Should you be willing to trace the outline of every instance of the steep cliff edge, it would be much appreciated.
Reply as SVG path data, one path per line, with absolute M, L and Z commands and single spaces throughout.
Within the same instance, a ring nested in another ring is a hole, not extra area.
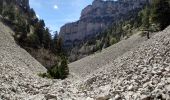
M 140 9 L 144 7 L 149 1 L 150 0 L 128 0 L 108 1 L 98 0 L 94 0 L 93 3 L 82 10 L 80 19 L 77 22 L 69 23 L 61 27 L 59 35 L 63 38 L 65 48 L 66 47 L 72 47 L 82 43 L 83 42 L 96 36 L 103 31 L 108 28 L 114 23 L 117 23 L 126 19 L 128 19 L 132 17 L 133 15 L 131 16 L 129 15 L 131 11 L 133 14 L 137 13 Z M 127 15 L 129 16 L 126 16 Z

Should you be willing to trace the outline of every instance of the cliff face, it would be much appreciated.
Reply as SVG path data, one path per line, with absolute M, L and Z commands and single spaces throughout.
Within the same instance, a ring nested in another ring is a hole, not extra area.
M 127 18 L 126 15 L 127 14 L 131 11 L 135 11 L 140 9 L 149 1 L 147 0 L 124 0 L 112 1 L 94 0 L 92 4 L 93 5 L 88 5 L 87 7 L 82 10 L 80 19 L 76 22 L 66 24 L 60 28 L 60 35 L 63 39 L 64 43 L 65 46 L 69 47 L 80 43 L 86 40 L 96 36 L 99 32 L 101 32 L 106 29 L 112 24 L 120 21 Z

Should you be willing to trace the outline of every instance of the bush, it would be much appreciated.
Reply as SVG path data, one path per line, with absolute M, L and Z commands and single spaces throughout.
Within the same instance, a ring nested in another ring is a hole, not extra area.
M 32 34 L 29 36 L 28 37 L 26 40 L 26 44 L 28 47 L 39 48 L 37 47 L 41 44 L 40 43 L 38 36 L 36 34 Z
M 52 78 L 50 74 L 46 73 L 40 73 L 37 75 L 43 78 Z
M 117 41 L 115 37 L 112 37 L 110 41 L 111 46 L 112 45 L 116 43 Z
M 61 79 L 63 79 L 67 77 L 69 73 L 69 69 L 67 64 L 67 60 L 64 58 L 62 61 L 60 66 L 59 67 L 59 74 Z
M 60 79 L 59 70 L 59 69 L 58 65 L 56 65 L 51 69 L 49 69 L 47 73 L 49 73 L 50 74 L 52 78 L 56 79 Z
M 63 58 L 60 64 L 56 64 L 53 68 L 49 69 L 47 73 L 53 78 L 56 79 L 63 79 L 67 78 L 67 77 L 69 73 L 69 68 L 68 67 L 66 58 Z

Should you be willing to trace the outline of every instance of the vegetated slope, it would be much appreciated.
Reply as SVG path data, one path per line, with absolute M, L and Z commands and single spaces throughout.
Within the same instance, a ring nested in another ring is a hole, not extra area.
M 140 36 L 140 32 L 138 32 L 138 33 L 125 40 L 123 40 L 116 44 L 105 49 L 101 52 L 95 54 L 84 58 L 77 61 L 69 64 L 70 69 L 70 73 L 74 73 L 73 74 L 79 77 L 86 77 L 84 76 L 88 75 L 98 69 L 111 62 L 112 62 L 118 57 L 122 55 L 128 51 L 129 51 L 133 48 L 137 46 L 141 43 L 146 40 L 146 37 L 142 37 Z
M 17 44 L 18 44 L 28 52 L 43 65 L 47 68 L 49 68 L 58 63 L 58 58 L 56 53 L 55 55 L 56 50 L 57 50 L 55 46 L 53 46 L 57 43 L 53 39 L 48 28 L 45 25 L 45 24 L 44 20 L 41 20 L 36 17 L 36 13 L 35 12 L 29 5 L 29 0 L 1 0 L 0 3 L 0 17 L 2 21 L 6 24 L 15 32 L 13 35 L 14 38 Z

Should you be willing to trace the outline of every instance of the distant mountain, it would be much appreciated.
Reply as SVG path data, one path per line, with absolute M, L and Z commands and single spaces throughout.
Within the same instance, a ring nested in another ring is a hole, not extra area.
M 107 47 L 119 41 L 120 41 L 122 36 L 128 32 L 123 32 L 122 28 L 127 25 L 127 27 L 129 27 L 128 23 L 132 27 L 140 24 L 138 21 L 138 13 L 148 4 L 150 4 L 150 0 L 120 0 L 116 1 L 106 0 L 94 0 L 91 5 L 89 5 L 82 10 L 80 19 L 78 21 L 71 23 L 65 24 L 65 25 L 61 27 L 59 35 L 62 39 L 64 45 L 63 46 L 66 51 L 67 51 L 68 55 L 68 57 L 71 62 L 82 58 L 102 49 Z
M 116 1 L 106 0 L 107 1 L 99 0 L 94 0 L 92 4 L 93 5 L 89 5 L 82 10 L 80 19 L 78 21 L 71 23 L 66 24 L 63 26 L 62 26 L 60 30 L 61 30 L 60 33 L 59 33 L 62 38 L 64 42 L 64 46 L 67 47 L 72 47 L 90 39 L 103 31 L 109 27 L 114 23 L 117 23 L 121 21 L 126 20 L 132 17 L 133 17 L 133 12 L 134 14 L 137 12 L 146 5 L 149 1 L 150 0 L 120 0 Z M 131 12 L 131 15 L 129 15 L 129 12 Z

